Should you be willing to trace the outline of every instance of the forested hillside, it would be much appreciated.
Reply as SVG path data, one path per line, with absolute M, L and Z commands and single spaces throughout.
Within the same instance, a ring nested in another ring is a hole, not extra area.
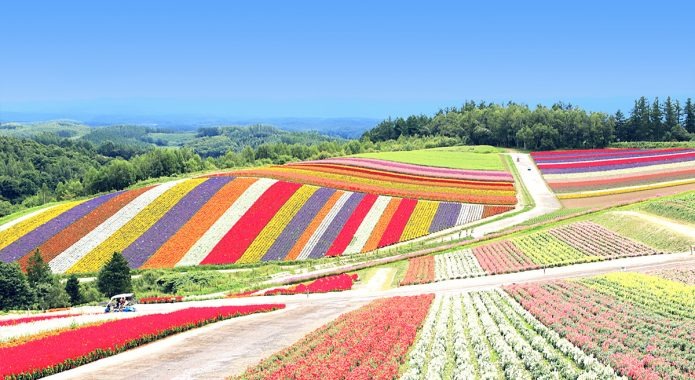
M 432 117 L 424 115 L 413 115 L 406 118 L 387 119 L 363 135 L 372 141 L 383 141 L 406 136 L 444 136 L 458 138 L 469 144 L 483 144 L 537 150 L 546 150 L 572 148 L 591 148 L 604 147 L 615 141 L 686 141 L 692 139 L 695 133 L 695 106 L 689 98 L 684 105 L 668 97 L 663 103 L 657 98 L 651 103 L 642 96 L 635 104 L 627 119 L 620 110 L 614 115 L 589 111 L 567 104 L 557 103 L 550 107 L 540 105 L 533 109 L 525 105 L 514 103 L 501 104 L 467 102 L 461 108 L 454 107 L 441 110 Z

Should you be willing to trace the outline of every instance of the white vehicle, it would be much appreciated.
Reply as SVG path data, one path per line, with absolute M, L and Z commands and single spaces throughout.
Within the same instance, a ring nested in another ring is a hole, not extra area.
M 136 308 L 133 306 L 137 303 L 133 293 L 125 293 L 123 294 L 114 295 L 110 300 L 105 309 L 105 313 L 116 312 L 135 312 Z

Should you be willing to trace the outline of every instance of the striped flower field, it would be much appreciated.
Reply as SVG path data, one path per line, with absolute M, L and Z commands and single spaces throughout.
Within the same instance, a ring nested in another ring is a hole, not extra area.
M 359 187 L 352 190 L 269 177 L 218 175 L 169 182 L 140 189 L 118 192 L 83 201 L 64 203 L 0 229 L 0 259 L 4 262 L 18 262 L 25 268 L 30 253 L 38 248 L 55 273 L 81 273 L 98 271 L 114 251 L 122 253 L 132 268 L 168 268 L 176 266 L 243 263 L 279 260 L 299 260 L 362 253 L 450 228 L 511 210 L 513 205 L 495 203 L 496 195 L 490 197 L 487 204 L 459 202 L 426 197 L 398 197 L 385 192 L 371 192 Z M 424 194 L 439 193 L 431 189 L 441 187 L 435 180 L 471 181 L 476 172 L 460 170 L 433 168 L 432 176 L 424 176 L 428 168 L 407 164 L 404 170 L 420 172 L 407 183 L 413 191 L 422 186 Z M 483 184 L 502 184 L 514 194 L 513 182 L 508 182 L 507 173 L 495 172 L 481 172 L 476 182 Z M 400 164 L 396 164 L 393 172 L 383 172 L 382 176 L 400 175 Z M 369 160 L 371 165 L 379 160 Z
M 630 192 L 691 183 L 695 182 L 695 149 L 671 148 L 669 149 L 602 149 L 535 152 L 531 154 L 552 190 L 562 199 L 582 198 Z

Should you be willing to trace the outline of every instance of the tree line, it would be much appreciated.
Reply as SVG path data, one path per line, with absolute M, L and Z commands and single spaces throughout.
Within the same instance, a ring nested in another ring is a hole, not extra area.
M 300 143 L 274 142 L 258 144 L 255 148 L 249 145 L 240 150 L 235 147 L 228 148 L 225 154 L 218 157 L 203 157 L 189 148 L 152 148 L 128 158 L 105 155 L 101 148 L 87 141 L 60 138 L 55 135 L 42 134 L 33 139 L 6 137 L 0 136 L 0 150 L 4 153 L 0 158 L 0 217 L 27 208 L 38 206 L 49 202 L 69 200 L 127 188 L 150 180 L 212 170 L 241 168 L 316 159 L 383 150 L 408 150 L 461 144 L 460 139 L 437 136 L 425 138 L 415 137 L 376 143 L 366 140 L 350 140 L 317 138 L 314 142 L 304 137 Z
M 619 109 L 614 115 L 583 110 L 579 107 L 559 102 L 549 107 L 539 105 L 532 109 L 526 105 L 511 102 L 502 104 L 469 101 L 459 108 L 453 107 L 440 110 L 432 117 L 425 115 L 414 115 L 404 118 L 388 118 L 364 134 L 362 138 L 372 141 L 386 141 L 405 136 L 443 136 L 457 138 L 466 144 L 483 144 L 537 150 L 576 148 L 600 148 L 617 141 L 687 141 L 695 138 L 695 106 L 689 97 L 683 104 L 668 97 L 663 103 L 656 97 L 651 103 L 645 96 L 634 101 L 634 106 L 627 118 Z

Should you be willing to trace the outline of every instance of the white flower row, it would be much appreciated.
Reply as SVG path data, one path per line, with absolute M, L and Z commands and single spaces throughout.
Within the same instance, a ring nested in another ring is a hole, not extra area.
M 514 312 L 543 339 L 568 358 L 575 362 L 584 372 L 578 377 L 581 379 L 612 379 L 617 377 L 615 371 L 610 367 L 604 365 L 592 356 L 587 354 L 557 333 L 540 322 L 509 295 L 501 290 L 497 290 L 498 297 L 505 300 L 508 308 L 504 315 L 514 315 Z M 535 343 L 538 344 L 537 338 Z
M 479 204 L 462 204 L 462 207 L 457 218 L 456 226 L 465 224 L 481 219 L 484 210 L 484 206 Z
M 207 255 L 212 251 L 217 244 L 264 193 L 269 188 L 278 181 L 277 180 L 265 178 L 260 178 L 248 187 L 212 226 L 200 237 L 175 266 L 197 265 L 204 260 Z
M 379 196 L 371 208 L 358 228 L 353 239 L 345 250 L 344 254 L 352 254 L 361 252 L 375 227 L 392 198 L 388 196 Z
M 617 379 L 615 372 L 578 348 L 538 321 L 519 304 L 503 291 L 493 290 L 449 296 L 437 296 L 430 310 L 419 335 L 408 356 L 407 368 L 401 379 L 441 379 L 448 360 L 453 357 L 452 377 L 457 380 L 478 378 L 483 379 L 498 379 L 502 377 L 510 379 Z
M 306 245 L 303 248 L 298 257 L 299 260 L 304 260 L 309 256 L 318 243 L 330 224 L 347 201 L 353 194 L 353 192 L 344 192 L 322 221 L 317 229 L 313 233 Z
M 145 192 L 133 200 L 86 235 L 48 263 L 53 273 L 63 273 L 115 233 L 129 221 L 157 198 L 168 190 L 180 183 L 182 179 L 161 184 Z
M 473 253 L 470 249 L 466 249 L 458 251 L 435 256 L 435 281 L 483 276 L 486 274 Z
M 400 380 L 413 380 L 420 379 L 423 375 L 421 371 L 424 369 L 426 362 L 428 349 L 434 335 L 442 304 L 442 296 L 436 296 L 431 306 L 422 328 L 416 341 L 409 354 L 408 363 L 408 368 L 402 376 Z

